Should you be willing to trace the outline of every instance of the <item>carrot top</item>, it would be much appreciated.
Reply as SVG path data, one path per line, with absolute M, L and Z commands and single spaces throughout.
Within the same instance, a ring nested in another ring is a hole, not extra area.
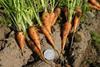
M 24 0 L 1 0 L 0 2 L 0 6 L 1 4 L 4 8 L 4 12 L 7 17 L 6 18 L 10 20 L 6 20 L 6 23 L 10 23 L 10 24 L 14 25 L 15 28 L 12 28 L 16 31 L 23 31 L 25 34 L 26 29 L 24 23 L 23 15 L 23 11 L 24 5 L 23 6 Z

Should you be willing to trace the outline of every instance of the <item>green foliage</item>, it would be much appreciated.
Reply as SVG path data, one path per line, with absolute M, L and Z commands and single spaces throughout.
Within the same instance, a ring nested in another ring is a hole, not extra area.
M 22 4 L 22 0 L 21 1 L 17 0 L 1 0 L 0 3 L 2 6 L 3 8 L 4 6 L 4 12 L 7 17 L 5 18 L 9 19 L 9 21 L 7 20 L 6 21 L 7 25 L 9 22 L 10 21 L 11 24 L 15 25 L 17 30 L 20 31 L 21 31 L 23 26 L 22 27 L 23 19 L 22 21 L 21 11 L 24 9 L 22 7 L 24 6 L 20 4 Z
M 100 35 L 95 32 L 91 32 L 91 36 L 93 41 L 96 43 L 100 44 Z
M 76 7 L 79 6 L 81 7 L 83 13 L 87 12 L 89 9 L 88 4 L 88 0 L 0 0 L 0 6 L 4 7 L 4 13 L 5 15 L 1 17 L 0 15 L 0 23 L 11 24 L 15 25 L 17 30 L 18 30 L 22 31 L 21 30 L 25 31 L 25 30 L 28 26 L 33 24 L 34 20 L 33 19 L 37 19 L 36 20 L 38 23 L 37 24 L 41 25 L 40 15 L 39 13 L 43 11 L 47 11 L 50 12 L 54 11 L 54 10 L 56 6 L 63 7 L 67 7 L 68 9 L 68 20 L 70 23 L 73 17 L 72 16 L 74 15 Z M 33 22 L 31 21 L 33 20 Z
M 82 7 L 82 11 L 85 15 L 85 13 L 91 9 L 89 9 L 88 0 L 81 0 L 83 1 L 82 4 L 81 9 Z

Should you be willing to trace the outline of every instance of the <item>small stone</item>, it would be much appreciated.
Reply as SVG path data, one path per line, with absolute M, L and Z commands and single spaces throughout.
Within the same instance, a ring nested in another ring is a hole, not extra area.
M 74 36 L 75 39 L 74 40 L 75 42 L 79 42 L 82 41 L 81 35 L 79 33 L 75 33 L 75 38 Z

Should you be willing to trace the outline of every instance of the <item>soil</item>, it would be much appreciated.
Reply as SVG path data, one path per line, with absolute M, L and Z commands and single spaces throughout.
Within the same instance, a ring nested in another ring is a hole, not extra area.
M 79 35 L 80 36 L 75 36 L 75 38 L 73 39 L 77 40 L 78 37 L 79 39 L 79 41 L 75 41 L 74 42 L 70 49 L 70 51 L 66 49 L 69 49 L 70 45 L 65 46 L 67 47 L 64 52 L 66 52 L 64 56 L 64 57 L 66 57 L 61 59 L 67 61 L 64 63 L 71 65 L 71 67 L 99 67 L 100 65 L 100 45 L 92 43 L 92 41 L 90 33 L 92 31 L 97 33 L 100 34 L 100 11 L 96 12 L 94 10 L 94 13 L 88 12 L 86 16 L 86 19 L 83 21 L 81 23 L 77 33 L 75 33 Z M 55 57 L 56 61 L 55 59 L 56 64 L 55 65 L 54 61 L 48 61 L 52 64 L 51 65 L 47 64 L 41 60 L 39 58 L 27 45 L 27 43 L 25 46 L 23 50 L 24 51 L 21 51 L 16 42 L 15 38 L 14 31 L 13 31 L 8 27 L 1 24 L 0 27 L 0 67 L 62 67 L 63 65 L 63 63 L 61 63 L 61 65 L 59 60 L 57 60 L 58 56 L 58 54 L 56 58 Z M 60 36 L 60 28 L 59 24 L 56 24 L 53 29 L 54 29 L 53 36 L 54 36 L 55 44 L 56 47 L 59 52 L 60 50 L 61 39 Z M 51 49 L 52 49 L 48 42 L 46 40 L 43 34 L 40 33 L 41 41 L 41 45 L 43 53 L 46 49 L 50 48 Z

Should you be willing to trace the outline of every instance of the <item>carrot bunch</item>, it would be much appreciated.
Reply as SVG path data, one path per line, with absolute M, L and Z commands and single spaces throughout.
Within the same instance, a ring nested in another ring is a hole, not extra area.
M 41 41 L 39 35 L 39 33 L 32 20 L 32 19 L 36 19 L 34 18 L 38 16 L 36 14 L 34 8 L 34 7 L 32 3 L 34 2 L 32 1 L 28 1 L 27 4 L 26 4 L 29 9 L 25 9 L 25 13 L 23 17 L 26 21 L 25 24 L 28 24 L 27 31 L 28 29 L 27 34 L 30 36 L 28 37 L 27 35 L 27 41 L 28 39 L 29 46 L 33 47 L 34 51 L 38 54 L 36 55 L 39 55 L 41 59 L 47 63 L 48 63 L 44 57 L 42 52 L 41 49 Z M 37 23 L 41 25 L 41 21 L 40 23 Z
M 61 12 L 61 9 L 60 8 L 56 8 L 54 12 L 50 12 L 50 14 L 48 11 L 44 11 L 42 15 L 42 21 L 44 26 L 48 31 L 51 35 L 51 30 L 52 26 L 56 23 L 57 19 Z
M 45 36 L 49 42 L 52 48 L 57 51 L 58 55 L 59 53 L 55 46 L 55 42 L 53 37 L 52 34 L 51 30 L 55 23 L 56 23 L 59 16 L 61 12 L 61 8 L 57 7 L 58 3 L 59 2 L 55 2 L 60 0 L 57 0 L 0 0 L 0 6 L 1 4 L 4 8 L 4 12 L 6 15 L 8 20 L 6 20 L 7 23 L 11 23 L 11 25 L 12 25 L 16 35 L 15 37 L 18 44 L 21 50 L 23 50 L 24 47 L 26 43 L 27 40 L 30 47 L 31 46 L 37 54 L 38 55 L 39 55 L 41 59 L 47 63 L 48 63 L 46 59 L 44 58 L 41 46 L 41 41 L 38 30 L 37 31 L 37 27 L 38 25 L 40 29 Z M 66 15 L 66 20 L 64 24 L 63 23 L 63 28 L 61 40 L 61 53 L 63 53 L 68 37 L 70 33 L 74 33 L 77 32 L 77 29 L 80 23 L 80 19 L 82 15 L 83 10 L 82 12 L 81 8 L 82 10 L 82 5 L 84 1 L 80 0 L 61 0 L 62 1 L 67 4 L 63 5 L 67 8 L 64 11 L 65 17 Z M 95 0 L 88 0 L 89 5 L 93 8 L 98 9 L 96 10 L 100 10 L 100 4 Z M 42 15 L 42 16 L 40 15 L 41 13 Z
M 67 5 L 68 9 L 68 14 L 67 12 L 68 16 L 67 17 L 66 15 L 67 19 L 63 27 L 63 29 L 61 41 L 61 53 L 63 53 L 66 42 L 68 36 L 71 30 L 72 26 L 71 22 L 72 24 L 72 17 L 74 9 L 73 11 L 73 9 L 75 6 L 74 7 L 75 3 L 74 5 L 75 1 L 69 2 L 69 0 L 66 0 L 66 2 L 68 6 Z
M 61 12 L 61 9 L 59 8 L 54 8 L 56 7 L 56 3 L 55 0 L 50 0 L 50 9 L 46 9 L 49 7 L 47 3 L 49 2 L 46 0 L 45 1 L 45 2 L 42 0 L 41 0 L 42 6 L 44 9 L 44 11 L 42 15 L 42 21 L 44 26 L 48 31 L 51 35 L 51 29 L 54 24 L 55 24 L 57 19 Z M 49 10 L 49 11 L 48 12 L 48 10 Z
M 9 18 L 9 21 L 6 22 L 10 22 L 13 26 L 14 25 L 15 28 L 13 28 L 15 31 L 16 37 L 15 35 L 16 41 L 17 41 L 19 46 L 21 49 L 22 51 L 24 47 L 24 45 L 27 43 L 24 41 L 29 40 L 31 40 L 31 42 L 35 43 L 32 45 L 31 46 L 35 47 L 33 48 L 34 50 L 37 54 L 38 55 L 42 58 L 41 59 L 45 61 L 43 57 L 43 55 L 41 51 L 41 46 L 40 41 L 41 43 L 40 38 L 38 32 L 36 28 L 33 24 L 32 18 L 33 20 L 34 16 L 34 13 L 32 12 L 34 12 L 32 3 L 31 2 L 33 1 L 29 0 L 31 1 L 25 0 L 4 0 L 0 1 L 1 3 L 2 1 L 2 6 L 3 6 L 5 10 L 5 14 L 9 17 L 6 18 Z M 30 45 L 30 42 L 29 43 Z
M 54 45 L 55 45 L 52 35 L 51 30 L 52 26 L 55 24 L 57 19 L 60 14 L 61 11 L 60 8 L 57 8 L 54 10 L 56 2 L 55 4 L 55 0 L 50 0 L 50 6 L 51 4 L 50 9 L 51 7 L 50 13 L 47 8 L 48 8 L 48 4 L 49 2 L 47 0 L 43 1 L 45 0 L 41 0 L 42 6 L 44 9 L 44 11 L 42 15 L 42 22 L 41 20 L 42 24 L 41 29 L 45 36 L 47 38 L 51 45 L 53 49 L 54 49 L 58 52 L 55 47 Z
M 41 30 L 49 42 L 52 47 L 52 48 L 58 52 L 55 47 L 54 45 L 55 45 L 52 35 L 51 30 L 51 28 L 55 23 L 57 19 L 60 14 L 60 8 L 58 8 L 54 10 L 55 6 L 54 7 L 55 3 L 55 0 L 50 0 L 50 3 L 52 3 L 51 6 L 52 4 L 51 8 L 51 12 L 49 12 L 47 8 L 48 8 L 48 4 L 49 2 L 45 0 L 46 1 L 42 0 L 41 0 L 42 6 L 44 10 L 44 12 L 42 13 L 42 17 L 41 20 L 39 16 L 39 12 L 37 12 L 36 7 L 32 8 L 35 10 L 34 13 L 36 19 L 39 24 L 39 25 L 41 28 Z M 35 4 L 34 3 L 34 5 L 35 5 Z M 41 24 L 41 22 L 42 22 L 42 23 Z
M 79 24 L 80 17 L 81 15 L 81 9 L 78 7 L 81 7 L 81 3 L 80 5 L 81 1 L 80 0 L 70 1 L 71 0 L 66 0 L 66 4 L 67 2 L 66 7 L 68 8 L 64 8 L 64 13 L 66 17 L 66 21 L 63 27 L 62 37 L 61 42 L 61 53 L 63 53 L 66 42 L 68 38 L 68 36 L 72 29 L 74 33 L 75 33 Z M 75 16 L 73 19 L 73 15 L 75 15 Z M 72 26 L 73 23 L 73 28 Z M 74 20 L 74 21 L 73 22 L 73 20 Z

